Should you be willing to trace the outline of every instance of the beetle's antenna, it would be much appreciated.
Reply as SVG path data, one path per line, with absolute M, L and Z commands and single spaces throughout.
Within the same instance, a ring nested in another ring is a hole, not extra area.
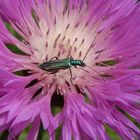
M 97 33 L 93 41 L 87 51 L 82 61 L 84 61 L 88 54 L 91 48 L 94 48 L 92 47 L 96 45 L 95 39 L 96 41 Z M 94 42 L 95 42 L 95 43 L 94 44 Z
M 71 84 L 73 85 L 72 76 L 72 72 L 70 68 L 69 69 L 71 78 L 70 79 Z
M 86 65 L 86 67 L 87 67 L 96 73 L 101 77 L 102 77 L 102 78 L 105 83 L 105 80 L 103 76 L 102 75 L 101 76 L 99 72 L 90 67 L 91 66 Z M 86 70 L 82 69 L 80 69 L 85 71 L 88 72 Z
M 90 67 L 91 66 L 86 65 L 88 68 L 92 70 L 100 76 L 101 76 L 103 80 L 105 83 L 105 80 L 103 76 L 101 75 L 100 74 L 99 72 Z
M 82 61 L 84 61 L 88 54 L 91 48 L 91 46 L 90 46 L 87 51 Z

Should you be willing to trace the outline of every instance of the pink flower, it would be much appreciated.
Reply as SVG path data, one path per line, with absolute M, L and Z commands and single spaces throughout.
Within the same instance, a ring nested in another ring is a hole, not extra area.
M 140 137 L 140 131 L 136 126 L 129 118 L 132 117 L 135 121 L 140 122 L 140 96 L 139 92 L 140 88 L 140 61 L 139 57 L 140 51 L 140 5 L 134 0 L 52 0 L 2 0 L 0 3 L 0 59 L 0 131 L 9 130 L 8 140 L 12 140 L 18 137 L 23 130 L 29 126 L 31 127 L 27 136 L 26 140 L 36 140 L 42 122 L 43 128 L 48 131 L 50 140 L 55 140 L 55 130 L 62 125 L 62 131 L 60 139 L 65 140 L 70 140 L 74 138 L 76 140 L 108 140 L 109 138 L 105 129 L 105 125 L 109 126 L 113 130 L 120 135 L 123 140 L 132 140 Z M 61 106 L 61 111 L 54 114 L 53 109 Z M 59 96 L 60 102 L 58 100 Z

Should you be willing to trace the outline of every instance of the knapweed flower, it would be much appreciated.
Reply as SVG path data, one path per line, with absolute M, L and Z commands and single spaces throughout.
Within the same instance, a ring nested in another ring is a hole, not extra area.
M 1 0 L 0 3 L 0 93 L 0 131 L 9 130 L 8 140 L 16 139 L 22 133 L 25 128 L 29 129 L 26 140 L 36 140 L 42 123 L 43 129 L 48 132 L 50 140 L 56 139 L 55 131 L 59 128 L 61 128 L 60 140 L 106 140 L 110 139 L 106 131 L 107 126 L 113 130 L 124 140 L 132 140 L 140 138 L 140 131 L 136 126 L 134 122 L 140 122 L 140 39 L 140 5 L 134 0 Z M 52 112 L 57 107 L 62 108 L 56 113 Z

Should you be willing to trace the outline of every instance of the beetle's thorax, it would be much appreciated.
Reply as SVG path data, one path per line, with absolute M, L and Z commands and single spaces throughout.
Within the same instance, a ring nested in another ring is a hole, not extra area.
M 71 65 L 76 66 L 80 66 L 84 67 L 85 65 L 85 63 L 81 60 L 77 60 L 71 59 L 70 61 Z

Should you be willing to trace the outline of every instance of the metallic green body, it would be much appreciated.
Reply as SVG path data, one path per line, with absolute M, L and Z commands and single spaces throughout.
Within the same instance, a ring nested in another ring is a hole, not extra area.
M 54 60 L 47 61 L 39 65 L 39 69 L 40 68 L 46 71 L 50 72 L 55 73 L 62 69 L 68 69 L 73 66 L 76 67 L 76 66 L 80 66 L 84 67 L 85 65 L 85 63 L 83 61 L 79 60 L 75 60 L 72 58 L 64 58 L 66 59 Z

